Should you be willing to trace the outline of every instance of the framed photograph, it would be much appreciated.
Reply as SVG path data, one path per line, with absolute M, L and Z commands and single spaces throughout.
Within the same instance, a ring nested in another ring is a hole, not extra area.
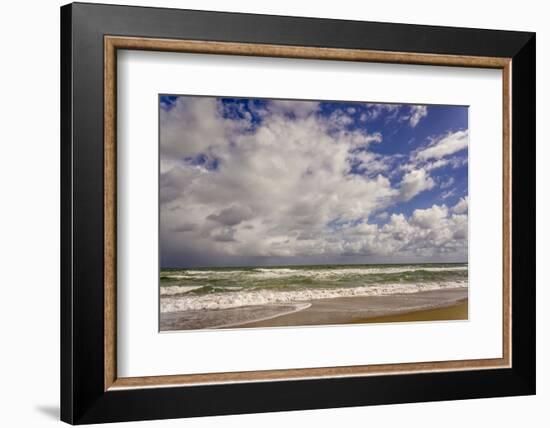
M 75 3 L 61 7 L 61 190 L 62 194 L 61 371 L 61 420 L 75 424 L 535 394 L 535 37 L 533 33 Z

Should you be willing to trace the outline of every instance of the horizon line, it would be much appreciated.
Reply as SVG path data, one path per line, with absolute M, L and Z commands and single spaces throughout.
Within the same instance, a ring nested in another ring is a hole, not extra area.
M 159 270 L 178 269 L 219 269 L 232 268 L 236 269 L 241 268 L 263 268 L 268 267 L 272 268 L 301 267 L 312 266 L 316 267 L 323 266 L 350 266 L 373 265 L 406 265 L 439 264 L 468 264 L 468 261 L 452 261 L 448 262 L 400 262 L 366 263 L 344 263 L 308 264 L 276 264 L 254 265 L 235 265 L 213 266 L 196 266 L 190 267 L 180 266 L 160 267 Z

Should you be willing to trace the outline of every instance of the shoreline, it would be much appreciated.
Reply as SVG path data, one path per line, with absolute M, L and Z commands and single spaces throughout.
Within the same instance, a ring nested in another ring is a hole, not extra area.
M 274 318 L 268 322 L 260 321 L 243 323 L 237 328 L 244 328 L 337 325 L 343 325 L 369 323 L 389 323 L 396 322 L 468 320 L 468 304 L 467 289 L 464 290 L 440 290 L 388 296 L 375 296 L 346 298 L 324 299 L 313 301 L 309 308 L 299 312 Z
M 256 320 L 250 321 L 251 322 L 263 322 L 268 321 L 275 318 L 282 317 L 288 315 L 308 309 L 311 305 L 311 303 L 307 302 L 306 303 L 298 304 L 294 305 L 294 307 L 284 312 L 279 313 L 270 315 L 266 315 L 266 316 Z M 236 323 L 230 323 L 216 327 L 216 329 L 239 328 L 249 323 L 250 322 L 238 322 Z
M 289 327 L 402 322 L 464 320 L 468 320 L 468 288 L 423 291 L 415 293 L 378 296 L 366 296 L 344 297 L 297 302 L 289 304 L 247 306 L 222 310 L 204 310 L 164 313 L 160 317 L 160 331 L 210 330 L 250 328 Z M 299 307 L 306 304 L 310 304 L 305 307 Z

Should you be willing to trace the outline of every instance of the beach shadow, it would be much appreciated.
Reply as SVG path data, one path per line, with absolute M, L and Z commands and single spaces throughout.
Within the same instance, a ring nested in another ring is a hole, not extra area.
M 39 412 L 50 418 L 52 418 L 56 420 L 59 420 L 60 416 L 60 411 L 59 406 L 53 405 L 39 405 L 35 407 Z

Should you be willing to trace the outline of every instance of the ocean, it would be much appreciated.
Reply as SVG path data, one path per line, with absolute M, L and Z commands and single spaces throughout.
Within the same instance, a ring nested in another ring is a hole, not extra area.
M 441 289 L 466 288 L 468 284 L 468 264 L 450 263 L 448 264 L 336 265 L 308 266 L 257 267 L 185 269 L 161 269 L 160 274 L 160 305 L 161 313 L 171 313 L 187 311 L 217 310 L 256 306 L 283 305 L 292 305 L 298 310 L 307 308 L 310 301 L 343 297 L 400 295 Z

